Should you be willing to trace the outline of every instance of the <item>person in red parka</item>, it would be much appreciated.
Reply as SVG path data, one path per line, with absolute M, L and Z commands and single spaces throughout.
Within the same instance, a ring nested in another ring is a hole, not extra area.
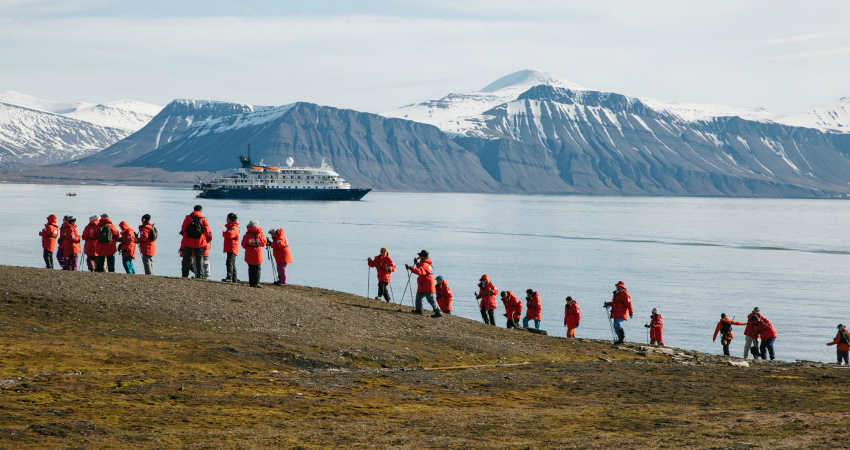
M 538 293 L 532 289 L 527 289 L 526 304 L 527 308 L 525 317 L 523 319 L 523 327 L 528 329 L 528 324 L 530 320 L 534 320 L 535 328 L 539 330 L 542 318 L 541 315 L 542 307 L 542 303 Z
M 442 313 L 451 314 L 453 309 L 452 304 L 453 294 L 448 284 L 441 275 L 435 278 L 436 286 L 436 300 Z
M 54 213 L 47 217 L 47 222 L 44 227 L 39 233 L 42 238 L 43 256 L 47 269 L 53 269 L 53 253 L 56 247 L 59 234 L 59 228 L 57 224 L 57 217 Z
M 109 214 L 103 213 L 99 222 L 98 222 L 96 246 L 97 256 L 97 272 L 104 272 L 106 267 L 110 273 L 115 272 L 115 254 L 117 251 L 117 245 L 119 238 L 119 231 L 111 221 Z
M 68 216 L 67 225 L 63 225 L 60 234 L 63 240 L 64 252 L 67 258 L 65 270 L 76 271 L 77 269 L 77 255 L 81 253 L 80 236 L 77 230 L 76 222 L 76 218 L 72 216 Z
M 760 351 L 760 355 L 762 359 L 767 359 L 767 354 L 769 353 L 771 361 L 775 359 L 774 350 L 774 342 L 778 335 L 771 322 L 766 317 L 761 317 L 759 321 L 758 332 L 761 338 Z
M 196 270 L 196 278 L 203 278 L 203 253 L 206 246 L 212 239 L 212 234 L 207 220 L 203 214 L 201 205 L 195 205 L 193 212 L 186 216 L 181 226 L 180 235 L 182 236 L 181 245 L 183 250 L 182 273 L 182 277 L 187 278 L 194 260 L 194 266 L 200 270 Z
M 484 323 L 495 326 L 495 311 L 497 307 L 496 300 L 496 296 L 499 292 L 490 280 L 488 274 L 483 274 L 478 283 L 479 290 L 475 295 L 476 299 L 480 300 L 479 305 L 481 313 Z
M 226 255 L 226 277 L 221 281 L 228 282 L 238 282 L 236 265 L 235 261 L 239 251 L 239 241 L 240 233 L 238 220 L 236 213 L 228 213 L 226 220 L 226 224 L 222 233 L 223 239 L 223 251 Z
M 838 324 L 838 331 L 833 341 L 826 344 L 828 346 L 837 345 L 837 364 L 841 365 L 843 360 L 845 365 L 850 365 L 850 360 L 847 359 L 850 354 L 850 335 L 843 324 Z
M 390 257 L 386 247 L 382 247 L 378 256 L 374 258 L 368 258 L 367 261 L 368 266 L 376 268 L 378 283 L 378 292 L 375 299 L 379 301 L 382 296 L 386 302 L 390 302 L 390 294 L 387 288 L 390 281 L 392 272 L 396 271 L 396 267 L 393 261 Z M 439 299 L 439 290 L 437 295 Z
M 158 232 L 155 228 L 155 224 L 151 223 L 151 217 L 149 213 L 142 216 L 137 240 L 145 273 L 147 275 L 152 275 L 154 272 L 154 267 L 153 258 L 156 253 L 156 240 L 158 237 Z
M 744 331 L 745 340 L 744 359 L 747 359 L 749 353 L 752 351 L 752 355 L 754 359 L 759 358 L 758 343 L 759 338 L 758 329 L 760 315 L 759 308 L 755 307 L 751 313 L 747 316 L 747 324 Z
M 656 308 L 653 308 L 650 323 L 645 325 L 645 327 L 649 328 L 650 341 L 650 345 L 655 345 L 664 346 L 663 339 L 663 319 Z
M 733 338 L 732 326 L 737 325 L 742 326 L 747 324 L 743 322 L 734 321 L 728 318 L 725 313 L 721 313 L 721 319 L 717 324 L 715 331 L 714 330 L 713 343 L 720 332 L 721 336 L 721 343 L 723 347 L 724 356 L 730 356 L 729 345 Z
M 59 225 L 58 236 L 56 243 L 56 247 L 55 256 L 60 266 L 61 270 L 66 270 L 68 258 L 65 255 L 64 249 L 63 228 L 67 226 L 68 222 L 68 215 L 63 216 L 63 220 L 61 225 Z
M 97 247 L 98 227 L 100 219 L 100 215 L 94 215 L 90 217 L 90 221 L 83 230 L 81 237 L 84 241 L 84 253 L 86 256 L 86 263 L 89 271 L 96 271 L 97 255 Z
M 442 316 L 441 311 L 435 300 L 434 295 L 436 291 L 432 266 L 433 262 L 429 257 L 429 253 L 423 249 L 414 260 L 414 266 L 405 265 L 406 269 L 417 275 L 417 292 L 415 298 L 415 308 L 412 313 L 422 315 L 423 299 L 426 299 L 433 309 L 432 318 L 438 318 Z
M 612 301 L 604 304 L 604 307 L 611 308 L 610 313 L 610 317 L 613 321 L 614 329 L 618 335 L 618 339 L 614 344 L 620 344 L 624 342 L 625 338 L 625 332 L 622 324 L 633 316 L 633 309 L 631 299 L 627 289 L 626 289 L 623 281 L 619 281 L 615 286 L 616 290 L 614 291 Z
M 575 338 L 575 329 L 579 327 L 581 318 L 581 314 L 580 309 L 575 300 L 571 296 L 567 296 L 566 299 L 564 323 L 564 326 L 568 328 L 567 334 L 566 338 Z
M 249 286 L 257 288 L 263 288 L 260 283 L 261 271 L 261 265 L 263 261 L 263 249 L 267 244 L 267 240 L 259 223 L 255 220 L 251 220 L 248 224 L 246 232 L 242 239 L 241 245 L 245 250 L 245 260 L 249 267 L 248 271 L 249 275 Z
M 508 290 L 509 291 L 502 291 L 500 295 L 504 305 L 506 312 L 504 315 L 507 319 L 506 328 L 510 329 L 513 328 L 519 328 L 519 322 L 521 315 L 523 306 L 520 300 L 512 291 Z
M 126 221 L 119 222 L 120 234 L 119 241 L 120 243 L 118 247 L 122 257 L 122 264 L 127 274 L 135 274 L 134 264 L 134 260 L 136 256 L 136 237 L 135 232 Z
M 285 236 L 284 229 L 270 229 L 271 241 L 269 245 L 273 250 L 273 255 L 276 263 L 278 278 L 273 284 L 281 286 L 287 284 L 287 266 L 292 263 L 292 258 L 290 248 L 287 237 Z

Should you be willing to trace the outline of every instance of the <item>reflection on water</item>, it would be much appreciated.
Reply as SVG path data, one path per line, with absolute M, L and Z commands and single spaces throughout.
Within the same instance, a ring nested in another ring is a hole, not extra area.
M 719 354 L 721 347 L 710 340 L 721 311 L 740 321 L 757 305 L 778 329 L 777 356 L 782 359 L 834 360 L 834 348 L 823 345 L 834 337 L 835 324 L 850 321 L 846 307 L 846 273 L 850 265 L 850 242 L 845 238 L 850 220 L 850 202 L 827 200 L 776 200 L 677 198 L 566 197 L 466 194 L 416 194 L 372 192 L 359 202 L 317 202 L 197 200 L 191 190 L 112 186 L 57 186 L 1 184 L 0 191 L 3 218 L 0 236 L 0 264 L 42 267 L 39 232 L 49 214 L 77 216 L 81 230 L 90 215 L 108 212 L 116 223 L 125 220 L 136 228 L 143 214 L 150 213 L 160 232 L 155 261 L 158 275 L 179 276 L 179 225 L 195 204 L 201 202 L 215 234 L 211 253 L 212 279 L 222 279 L 225 271 L 219 227 L 229 212 L 236 213 L 243 228 L 253 218 L 265 229 L 284 227 L 295 259 L 289 270 L 290 282 L 367 295 L 367 259 L 385 245 L 399 267 L 391 282 L 398 301 L 408 280 L 403 268 L 422 248 L 430 251 L 436 273 L 445 277 L 455 294 L 455 314 L 480 321 L 473 293 L 479 276 L 487 272 L 498 289 L 524 292 L 528 287 L 539 291 L 543 300 L 543 328 L 562 337 L 564 296 L 576 297 L 584 315 L 577 336 L 610 339 L 610 330 L 602 303 L 610 299 L 615 282 L 625 280 L 634 300 L 635 316 L 627 325 L 627 340 L 641 342 L 647 339 L 644 326 L 653 307 L 664 315 L 666 344 Z M 732 351 L 743 352 L 742 329 L 737 331 Z M 271 266 L 264 265 L 263 281 L 271 282 Z M 240 256 L 240 278 L 247 279 L 247 269 Z M 371 294 L 376 295 L 375 273 L 371 270 Z

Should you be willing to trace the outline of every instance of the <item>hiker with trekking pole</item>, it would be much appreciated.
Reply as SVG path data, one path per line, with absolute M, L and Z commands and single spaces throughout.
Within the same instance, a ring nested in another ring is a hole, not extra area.
M 653 345 L 664 346 L 663 339 L 663 322 L 662 317 L 656 308 L 653 308 L 650 323 L 644 325 L 646 326 L 648 333 L 648 344 Z
M 612 328 L 612 333 L 616 333 L 617 337 L 615 344 L 622 344 L 625 340 L 625 331 L 622 325 L 629 318 L 633 317 L 633 309 L 631 299 L 623 281 L 620 281 L 615 285 L 616 289 L 613 293 L 612 301 L 607 302 L 603 305 L 606 309 L 611 308 L 608 310 L 609 318 L 609 323 Z
M 274 258 L 273 263 L 274 273 L 276 278 L 274 284 L 278 286 L 283 286 L 287 285 L 287 266 L 293 262 L 290 248 L 287 237 L 285 235 L 284 229 L 278 228 L 269 231 L 271 237 L 268 246 L 272 249 Z
M 378 256 L 367 259 L 367 263 L 370 269 L 374 267 L 376 270 L 378 281 L 378 291 L 375 300 L 380 300 L 382 296 L 386 302 L 390 302 L 390 293 L 388 289 L 392 273 L 396 270 L 396 266 L 390 256 L 386 247 L 382 247 Z M 367 287 L 367 294 L 371 293 Z
M 433 314 L 429 317 L 436 318 L 443 317 L 440 309 L 436 302 L 434 297 L 436 289 L 435 285 L 432 265 L 433 261 L 429 258 L 429 254 L 426 250 L 422 250 L 414 260 L 414 266 L 404 265 L 412 274 L 417 274 L 417 291 L 415 299 L 415 308 L 412 312 L 413 314 L 422 315 L 423 299 L 426 299 L 433 309 Z
M 850 362 L 847 357 L 850 356 L 850 334 L 842 323 L 837 326 L 838 331 L 833 341 L 826 344 L 828 346 L 837 345 L 837 364 L 841 365 L 843 359 L 845 365 L 850 365 Z
M 484 323 L 495 326 L 495 319 L 494 315 L 497 307 L 496 302 L 496 296 L 499 292 L 490 280 L 488 274 L 483 274 L 478 283 L 479 292 L 475 293 L 475 297 L 479 302 L 480 310 Z

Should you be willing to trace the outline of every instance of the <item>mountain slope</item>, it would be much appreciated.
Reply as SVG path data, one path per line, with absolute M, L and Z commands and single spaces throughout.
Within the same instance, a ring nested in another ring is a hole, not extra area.
M 813 110 L 799 114 L 790 115 L 776 120 L 777 122 L 794 126 L 813 128 L 828 132 L 841 133 L 850 133 L 850 98 L 845 97 L 835 103 L 815 108 Z

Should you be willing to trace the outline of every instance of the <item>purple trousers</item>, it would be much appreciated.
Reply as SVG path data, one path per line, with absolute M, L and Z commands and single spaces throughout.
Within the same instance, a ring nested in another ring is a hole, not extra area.
M 283 284 L 286 284 L 287 280 L 287 263 L 277 263 L 278 281 Z

